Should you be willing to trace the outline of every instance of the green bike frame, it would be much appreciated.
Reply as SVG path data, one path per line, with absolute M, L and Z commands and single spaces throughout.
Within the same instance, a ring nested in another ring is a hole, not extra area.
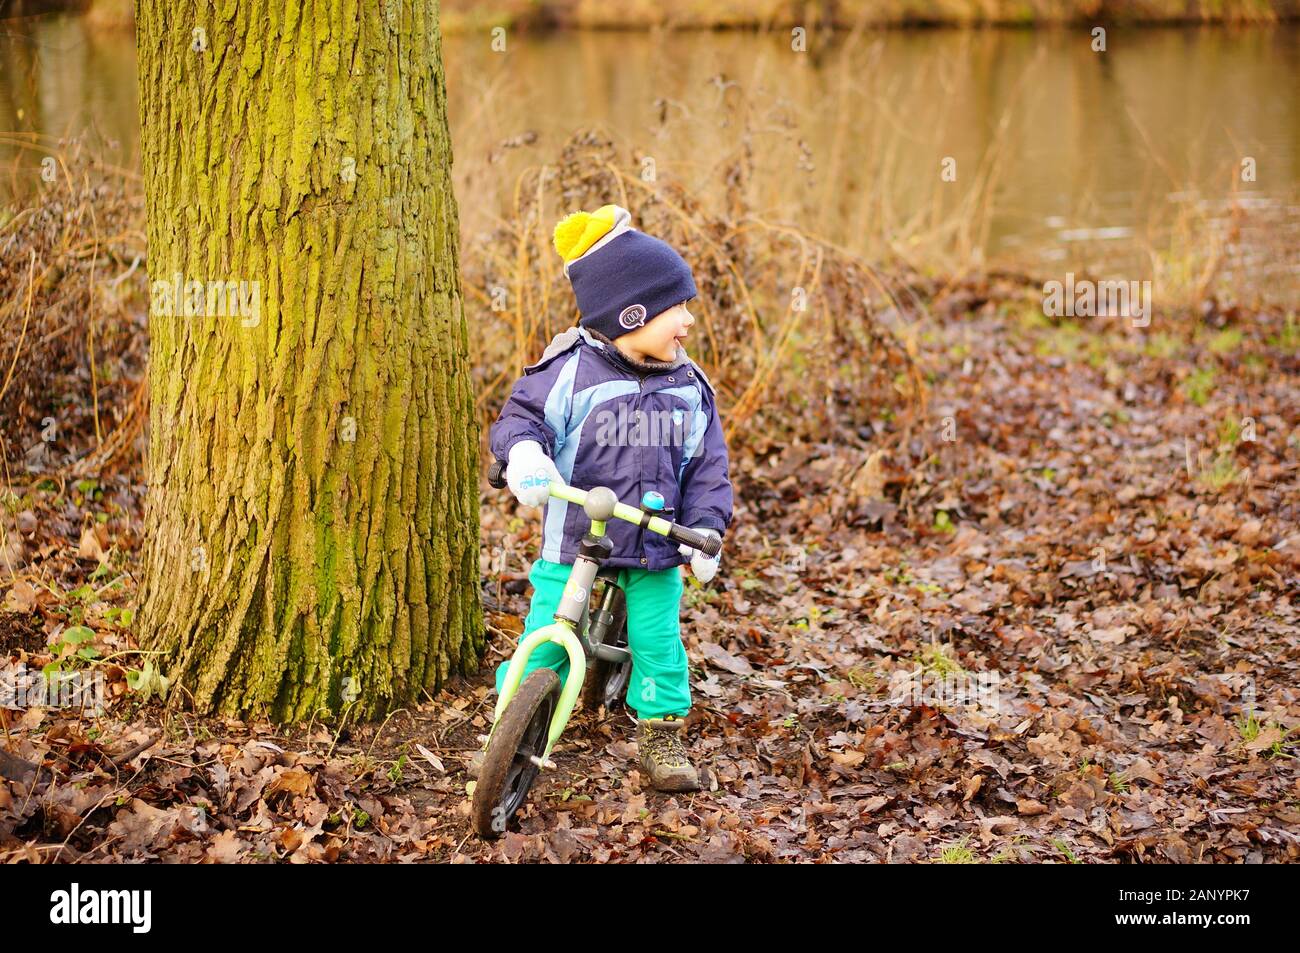
M 520 641 L 507 668 L 501 692 L 494 710 L 493 730 L 521 684 L 529 657 L 541 645 L 550 642 L 560 645 L 567 652 L 570 667 L 562 689 L 558 705 L 552 717 L 546 746 L 540 757 L 542 764 L 549 766 L 549 755 L 567 725 L 582 689 L 586 667 L 586 654 L 577 632 L 600 566 L 599 561 L 580 554 L 575 560 L 553 623 L 535 630 Z M 611 491 L 601 486 L 588 491 L 551 481 L 550 496 L 582 506 L 591 520 L 590 536 L 597 541 L 605 537 L 608 518 L 618 518 L 669 537 L 676 528 L 672 522 L 618 501 Z

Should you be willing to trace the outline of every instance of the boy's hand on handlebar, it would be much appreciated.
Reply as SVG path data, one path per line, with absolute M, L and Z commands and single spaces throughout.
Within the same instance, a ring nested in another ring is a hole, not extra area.
M 505 480 L 509 488 L 521 503 L 528 506 L 543 507 L 548 500 L 551 481 L 561 485 L 564 481 L 554 463 L 537 441 L 525 440 L 515 444 L 510 448 Z
M 720 565 L 721 552 L 715 557 L 708 557 L 703 552 L 682 544 L 679 548 L 679 552 L 690 559 L 691 570 L 693 575 L 702 583 L 708 583 L 713 579 Z M 712 536 L 718 536 L 715 530 L 705 527 L 694 527 L 695 532 Z

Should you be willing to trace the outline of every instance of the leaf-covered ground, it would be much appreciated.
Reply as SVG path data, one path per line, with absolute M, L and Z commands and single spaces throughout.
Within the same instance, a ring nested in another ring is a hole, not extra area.
M 56 709 L 7 710 L 4 749 L 40 770 L 0 784 L 0 859 L 224 861 L 511 861 L 1268 862 L 1300 860 L 1300 784 L 1293 730 L 1299 723 L 1296 590 L 1300 572 L 1300 395 L 1295 317 L 1208 305 L 1197 315 L 1157 315 L 1145 330 L 1110 322 L 1051 324 L 1020 286 L 971 284 L 937 299 L 916 340 L 931 387 L 927 406 L 902 434 L 899 420 L 790 445 L 754 446 L 733 462 L 739 504 L 718 580 L 707 588 L 688 580 L 684 622 L 696 698 L 689 743 L 708 783 L 699 794 L 666 796 L 647 789 L 636 766 L 634 727 L 627 717 L 578 713 L 514 831 L 490 845 L 469 834 L 463 764 L 490 719 L 489 671 L 510 649 L 527 607 L 524 574 L 537 549 L 536 517 L 484 485 L 484 595 L 495 636 L 481 675 L 378 725 L 308 726 L 289 732 L 162 711 L 140 686 L 144 658 L 129 654 L 131 575 L 140 532 L 138 487 L 124 480 L 19 489 L 4 512 L 8 565 L 22 567 L 4 588 L 0 641 L 9 667 L 48 663 L 50 639 L 105 676 L 114 705 L 99 720 Z M 979 705 L 939 690 L 980 685 Z M 68 639 L 77 624 L 94 637 Z

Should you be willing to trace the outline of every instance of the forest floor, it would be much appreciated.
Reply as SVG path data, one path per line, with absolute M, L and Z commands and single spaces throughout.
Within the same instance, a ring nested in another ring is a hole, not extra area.
M 637 767 L 634 727 L 626 715 L 577 714 L 514 829 L 492 844 L 470 835 L 464 764 L 491 718 L 490 671 L 510 650 L 528 604 L 523 576 L 537 546 L 535 514 L 483 484 L 484 596 L 493 637 L 480 674 L 380 724 L 293 730 L 196 717 L 149 702 L 129 640 L 132 577 L 141 530 L 139 475 L 16 488 L 4 513 L 8 564 L 26 567 L 0 584 L 0 665 L 34 667 L 87 649 L 83 671 L 104 675 L 112 705 L 100 718 L 65 708 L 4 709 L 5 749 L 42 770 L 0 784 L 0 861 L 483 861 L 1275 862 L 1300 860 L 1300 779 L 1294 737 L 1300 721 L 1297 586 L 1300 575 L 1300 329 L 1292 316 L 1214 307 L 1137 329 L 1114 322 L 1050 323 L 1013 289 L 1003 293 L 970 284 L 935 304 L 919 357 L 933 389 L 915 433 L 885 457 L 869 441 L 776 445 L 732 460 L 738 507 L 717 580 L 705 587 L 688 578 L 683 620 L 695 700 L 688 742 L 707 783 L 699 793 L 667 796 L 648 789 Z M 487 570 L 504 547 L 506 573 Z

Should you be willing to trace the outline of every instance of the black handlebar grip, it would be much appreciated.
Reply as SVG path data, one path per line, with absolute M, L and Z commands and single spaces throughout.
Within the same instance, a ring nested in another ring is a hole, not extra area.
M 711 558 L 716 558 L 719 554 L 722 547 L 722 540 L 719 536 L 707 535 L 705 545 L 701 548 L 705 555 Z
M 713 533 L 699 533 L 691 529 L 674 525 L 669 535 L 675 541 L 699 550 L 709 557 L 714 559 L 720 553 L 722 542 L 721 537 Z
M 504 475 L 506 464 L 502 461 L 498 459 L 494 459 L 488 471 L 488 481 L 491 486 L 497 489 L 501 489 L 507 487 L 507 482 Z

